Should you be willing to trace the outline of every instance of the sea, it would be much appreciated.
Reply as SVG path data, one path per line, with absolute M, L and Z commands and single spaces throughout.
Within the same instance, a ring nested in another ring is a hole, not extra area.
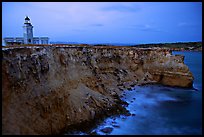
M 179 54 L 185 56 L 184 63 L 187 65 L 194 76 L 194 81 L 193 88 L 189 89 L 183 88 L 170 87 L 161 85 L 153 85 L 135 86 L 130 90 L 124 91 L 124 95 L 122 99 L 130 104 L 125 108 L 130 111 L 130 115 L 122 115 L 112 116 L 105 119 L 90 129 L 92 133 L 99 135 L 202 135 L 202 52 L 194 51 L 173 51 L 173 55 Z M 80 131 L 76 131 L 71 134 L 82 135 L 90 134 L 90 131 L 87 133 Z

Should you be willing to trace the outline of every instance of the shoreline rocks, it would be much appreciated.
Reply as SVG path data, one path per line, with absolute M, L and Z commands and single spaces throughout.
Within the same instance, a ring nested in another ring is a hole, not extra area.
M 101 131 L 107 134 L 112 132 L 113 128 L 111 127 L 104 127 L 106 128 L 101 129 Z

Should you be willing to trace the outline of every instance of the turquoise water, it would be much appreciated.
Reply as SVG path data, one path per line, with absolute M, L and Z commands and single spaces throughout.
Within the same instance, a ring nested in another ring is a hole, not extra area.
M 100 135 L 180 135 L 198 135 L 202 134 L 202 52 L 173 52 L 173 54 L 180 54 L 185 55 L 185 63 L 193 74 L 195 78 L 194 81 L 194 89 L 190 89 L 176 88 L 159 85 L 135 86 L 132 90 L 124 92 L 124 96 L 122 99 L 128 102 L 129 104 L 127 108 L 131 114 L 130 116 L 119 115 L 121 116 L 110 117 L 106 119 L 96 127 L 91 130 Z M 101 130 L 108 127 L 111 130 L 107 133 L 102 132 Z M 79 132 L 75 134 L 87 134 L 85 133 Z

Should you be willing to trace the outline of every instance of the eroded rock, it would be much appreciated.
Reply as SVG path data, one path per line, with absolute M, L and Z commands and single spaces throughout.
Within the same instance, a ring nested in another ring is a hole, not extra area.
M 97 114 L 106 114 L 110 115 L 113 111 L 118 112 L 125 112 L 125 109 L 120 106 L 121 104 L 127 106 L 128 104 L 120 100 L 119 96 L 122 97 L 123 90 L 138 84 L 159 83 L 171 86 L 192 87 L 193 81 L 193 76 L 184 62 L 184 57 L 171 55 L 170 51 L 158 48 L 154 49 L 147 49 L 131 47 L 91 47 L 86 45 L 82 47 L 78 46 L 69 46 L 59 47 L 55 46 L 37 47 L 33 46 L 32 48 L 22 47 L 17 47 L 3 50 L 2 71 L 2 130 L 3 134 L 58 134 L 71 125 L 78 124 L 91 120 L 100 116 Z M 109 134 L 113 129 L 109 128 L 104 131 Z

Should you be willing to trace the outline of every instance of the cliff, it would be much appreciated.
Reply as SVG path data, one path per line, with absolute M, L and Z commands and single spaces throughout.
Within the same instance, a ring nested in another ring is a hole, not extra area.
M 102 47 L 80 46 L 44 46 L 22 47 L 24 46 L 17 47 L 3 48 L 2 71 L 2 130 L 3 134 L 58 134 L 62 132 L 69 126 L 92 120 L 101 114 L 110 111 L 121 111 L 119 95 L 126 89 L 138 84 L 159 83 L 171 86 L 192 87 L 193 82 L 193 78 L 192 74 L 184 63 L 184 57 L 180 55 L 175 56 L 171 55 L 171 51 L 165 49 L 155 48 L 154 49 L 130 47 Z

